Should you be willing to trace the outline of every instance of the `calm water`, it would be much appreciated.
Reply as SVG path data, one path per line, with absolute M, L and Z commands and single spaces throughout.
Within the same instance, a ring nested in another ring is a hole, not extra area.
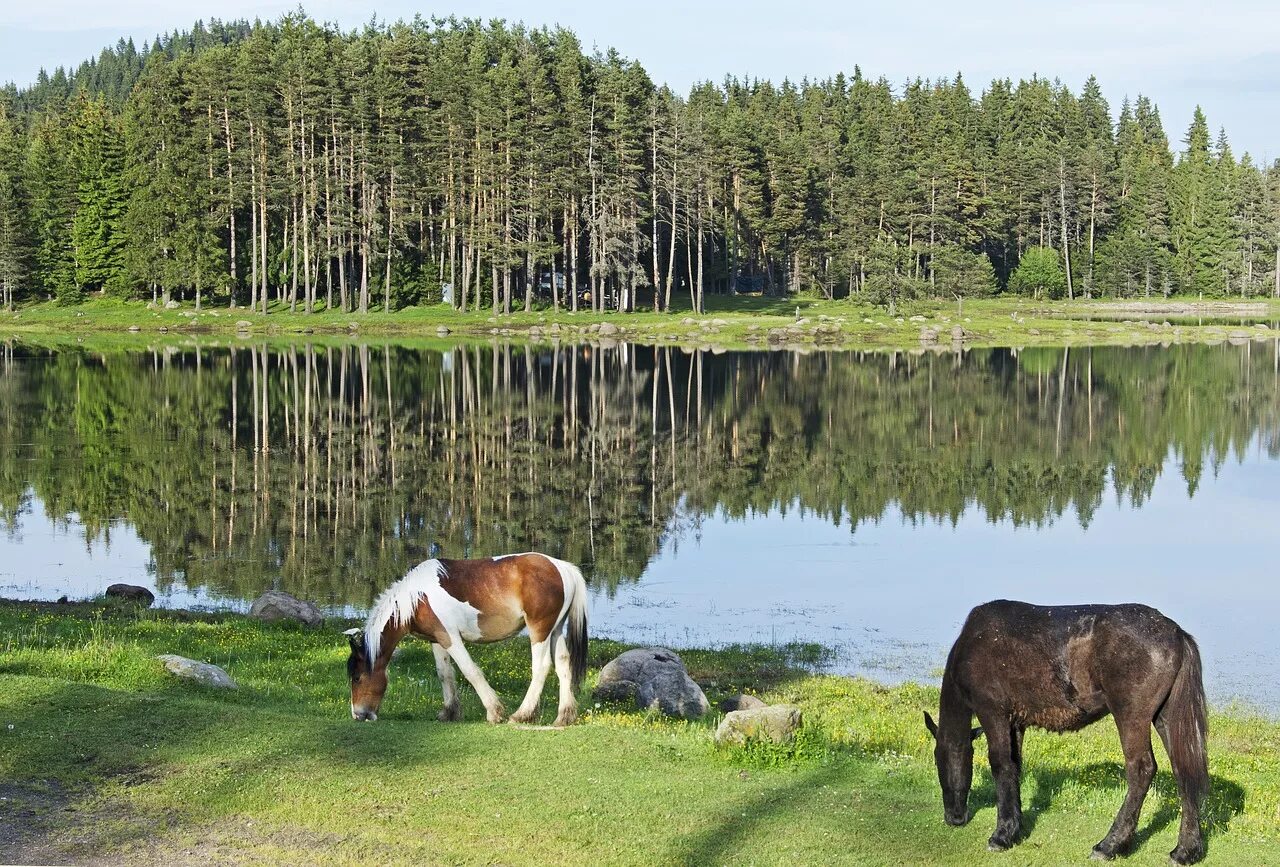
M 935 678 L 968 608 L 996 596 L 1046 603 L 1142 601 L 1160 607 L 1201 639 L 1212 696 L 1280 712 L 1280 648 L 1273 639 L 1280 587 L 1275 579 L 1280 515 L 1280 354 L 1274 341 L 1242 345 L 896 354 L 686 353 L 676 349 L 467 346 L 445 352 L 360 344 L 186 348 L 112 354 L 0 347 L 0 596 L 26 598 L 88 597 L 117 580 L 155 587 L 163 604 L 243 608 L 261 589 L 279 587 L 339 610 L 357 611 L 437 542 L 452 557 L 541 549 L 582 563 L 594 589 L 593 632 L 675 645 L 814 639 L 837 648 L 835 668 L 885 679 Z

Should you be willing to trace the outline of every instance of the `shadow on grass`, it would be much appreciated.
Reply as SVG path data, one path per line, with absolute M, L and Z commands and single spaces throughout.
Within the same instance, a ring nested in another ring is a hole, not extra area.
M 758 830 L 758 826 L 773 816 L 804 809 L 828 785 L 841 777 L 838 765 L 825 765 L 797 776 L 795 780 L 754 797 L 736 802 L 711 819 L 711 827 L 700 833 L 690 835 L 677 843 L 669 859 L 672 863 L 691 864 L 720 864 L 738 860 L 751 836 Z
M 0 863 L 62 862 L 73 852 L 100 854 L 132 848 L 150 848 L 167 832 L 181 828 L 196 829 L 237 813 L 239 802 L 252 793 L 275 792 L 278 778 L 297 772 L 289 766 L 321 758 L 328 769 L 349 767 L 354 792 L 366 780 L 374 796 L 380 772 L 419 762 L 438 771 L 464 754 L 465 739 L 423 737 L 421 724 L 361 726 L 345 718 L 299 715 L 290 708 L 258 708 L 221 701 L 218 694 L 192 688 L 156 693 L 121 691 L 88 684 L 62 683 L 50 688 L 48 681 L 10 679 L 0 706 L 0 721 L 13 728 L 4 733 L 5 764 L 10 773 L 8 783 L 9 809 L 0 810 Z M 148 787 L 168 789 L 152 801 L 134 801 L 131 795 Z
M 1065 788 L 1102 789 L 1114 793 L 1114 810 L 1119 811 L 1127 786 L 1123 764 L 1099 762 L 1081 767 L 1027 768 L 1023 778 L 1024 791 L 1029 780 L 1034 783 L 1034 792 L 1029 801 L 1024 798 L 1022 841 L 1032 835 L 1039 820 L 1052 807 Z M 1167 771 L 1159 771 L 1144 802 L 1144 812 L 1129 850 L 1138 851 L 1154 836 L 1180 820 L 1180 809 L 1175 778 Z M 1213 837 L 1228 830 L 1233 819 L 1245 810 L 1245 791 L 1236 781 L 1211 774 L 1209 792 L 1202 809 L 1202 822 L 1207 846 Z M 971 793 L 971 809 L 995 809 L 994 783 L 988 773 Z M 1096 839 L 1102 839 L 1110 825 L 1109 820 L 1097 829 Z M 1091 845 L 1094 841 L 1081 841 Z

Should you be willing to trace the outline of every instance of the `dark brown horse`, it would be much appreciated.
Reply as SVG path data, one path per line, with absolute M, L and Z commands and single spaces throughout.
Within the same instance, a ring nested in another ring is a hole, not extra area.
M 587 590 L 582 574 L 573 564 L 534 552 L 475 560 L 432 559 L 420 564 L 378 597 L 363 628 L 347 630 L 351 653 L 348 661 L 353 719 L 375 721 L 387 686 L 387 668 L 397 644 L 410 633 L 431 641 L 445 702 L 439 717 L 443 722 L 461 719 L 453 667 L 455 662 L 485 705 L 488 722 L 502 721 L 505 709 L 464 646 L 464 641 L 499 642 L 528 627 L 531 645 L 532 679 L 523 701 L 511 718 L 513 722 L 529 722 L 535 717 L 545 681 L 554 661 L 559 687 L 559 705 L 555 726 L 570 725 L 577 717 L 576 692 L 586 669 L 587 639 Z
M 1079 730 L 1111 713 L 1118 727 L 1125 761 L 1127 794 L 1109 832 L 1093 849 L 1093 858 L 1110 859 L 1131 845 L 1143 802 L 1156 770 L 1150 731 L 1152 724 L 1162 738 L 1181 797 L 1181 823 L 1177 847 L 1169 855 L 1176 864 L 1192 864 L 1205 855 L 1200 820 L 1201 802 L 1209 787 L 1206 747 L 1206 712 L 1199 651 L 1192 637 L 1159 611 L 1143 605 L 1038 606 L 1000 599 L 977 607 L 970 614 L 949 654 L 943 678 L 938 723 L 925 713 L 926 726 L 936 739 L 935 755 L 947 823 L 962 826 L 969 818 L 967 802 L 972 779 L 973 740 L 985 732 L 997 799 L 997 827 L 988 844 L 992 850 L 1005 850 L 1017 842 L 1021 829 L 1020 783 L 1023 733 L 1029 725 L 1057 732 Z M 982 728 L 970 729 L 975 714 Z

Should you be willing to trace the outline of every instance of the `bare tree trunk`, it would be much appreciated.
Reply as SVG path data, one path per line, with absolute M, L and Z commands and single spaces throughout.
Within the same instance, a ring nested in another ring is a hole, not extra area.
M 1060 181 L 1060 204 L 1061 226 L 1061 240 L 1065 266 L 1067 291 L 1069 301 L 1074 299 L 1073 283 L 1069 243 L 1065 196 L 1066 173 L 1065 156 L 1061 156 L 1060 161 L 1059 175 Z

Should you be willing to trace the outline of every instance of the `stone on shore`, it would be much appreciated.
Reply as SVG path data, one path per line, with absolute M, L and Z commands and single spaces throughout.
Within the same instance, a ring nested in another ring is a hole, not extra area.
M 611 701 L 633 700 L 638 709 L 656 709 L 669 716 L 695 719 L 704 715 L 710 706 L 701 688 L 690 678 L 680 657 L 669 649 L 658 647 L 628 650 L 610 662 L 602 669 L 594 694 L 596 698 Z
M 742 745 L 752 741 L 758 741 L 782 744 L 791 743 L 803 722 L 801 709 L 792 705 L 773 705 L 768 707 L 739 710 L 728 713 L 721 722 L 715 734 L 715 741 L 718 746 L 733 745 Z
M 268 590 L 253 601 L 248 616 L 269 623 L 285 620 L 298 622 L 314 627 L 323 624 L 324 615 L 313 602 L 300 600 L 288 593 L 276 590 Z
M 154 603 L 155 597 L 153 592 L 147 588 L 135 585 L 116 583 L 107 587 L 105 595 L 110 598 L 119 599 L 136 603 L 145 607 L 149 607 Z
M 171 654 L 166 654 L 155 657 L 163 662 L 166 669 L 175 676 L 207 686 L 226 689 L 237 689 L 238 685 L 223 669 L 213 664 L 202 662 Z

